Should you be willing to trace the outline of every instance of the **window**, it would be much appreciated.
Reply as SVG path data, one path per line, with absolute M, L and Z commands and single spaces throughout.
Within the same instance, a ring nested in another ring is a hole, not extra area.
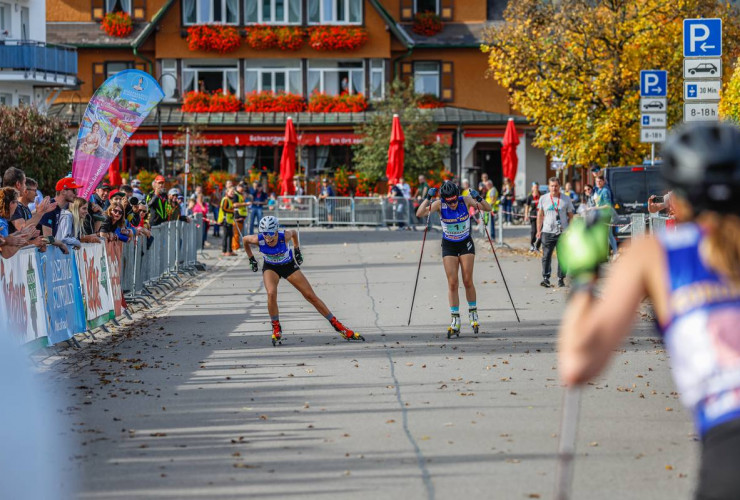
M 105 0 L 105 13 L 122 11 L 128 13 L 133 16 L 132 7 L 132 0 Z
M 310 24 L 319 24 L 323 23 L 340 24 L 361 24 L 363 4 L 362 0 L 308 0 L 308 19 Z
M 18 97 L 18 106 L 30 106 L 32 103 L 32 99 L 30 95 L 26 95 L 20 94 Z
M 119 72 L 129 69 L 134 69 L 134 62 L 129 61 L 117 62 L 105 62 L 105 77 L 106 79 L 114 75 Z
M 419 94 L 430 94 L 440 98 L 440 72 L 439 63 L 435 62 L 414 62 L 414 84 L 415 92 Z
M 385 79 L 384 60 L 380 59 L 372 59 L 370 62 L 370 99 L 382 99 L 384 96 Z
M 274 93 L 283 92 L 298 94 L 302 94 L 302 85 L 301 62 L 298 60 L 262 60 L 246 59 L 247 64 L 245 76 L 245 90 L 247 93 L 255 91 L 270 91 Z
M 316 91 L 330 95 L 338 95 L 344 93 L 354 94 L 365 92 L 364 77 L 364 63 L 361 61 L 354 62 L 330 61 L 310 60 L 308 70 L 308 91 L 309 95 Z
M 12 94 L 6 93 L 0 93 L 0 105 L 5 106 L 11 106 L 12 104 Z
M 267 24 L 301 24 L 301 0 L 245 0 L 245 22 L 248 24 L 252 23 Z
M 503 14 L 508 4 L 508 0 L 487 0 L 487 20 L 503 20 Z
M 173 59 L 163 59 L 161 62 L 161 72 L 162 74 L 159 79 L 162 88 L 165 95 L 164 100 L 169 101 L 174 100 L 174 96 L 177 89 L 178 82 L 177 73 L 177 61 Z
M 439 13 L 439 0 L 414 0 L 415 2 L 414 8 L 416 13 L 423 12 L 430 12 Z
M 189 24 L 219 23 L 234 24 L 238 24 L 238 0 L 183 0 L 182 6 L 184 23 Z M 248 0 L 247 3 L 253 3 L 257 0 Z
M 190 61 L 183 63 L 182 80 L 183 94 L 195 90 L 203 92 L 214 92 L 221 89 L 224 93 L 228 93 L 239 95 L 239 91 L 238 62 L 231 60 L 223 61 Z
M 0 3 L 0 39 L 7 38 L 11 37 L 11 6 L 8 4 Z

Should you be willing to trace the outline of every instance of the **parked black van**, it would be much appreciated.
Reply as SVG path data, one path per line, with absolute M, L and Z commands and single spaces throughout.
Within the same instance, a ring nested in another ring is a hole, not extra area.
M 631 214 L 639 213 L 648 214 L 647 205 L 648 198 L 652 195 L 662 196 L 666 190 L 660 177 L 658 166 L 641 166 L 610 167 L 604 170 L 607 183 L 612 192 L 614 207 L 618 215 L 617 224 L 621 225 L 617 231 L 617 236 L 622 238 L 631 236 L 631 231 L 628 226 L 631 220 Z

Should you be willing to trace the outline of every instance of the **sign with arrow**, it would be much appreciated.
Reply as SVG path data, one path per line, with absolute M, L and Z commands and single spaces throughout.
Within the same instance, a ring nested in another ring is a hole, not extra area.
M 722 21 L 719 17 L 709 19 L 684 19 L 683 26 L 683 39 L 684 57 L 716 57 L 722 55 Z
M 640 95 L 643 97 L 667 97 L 667 71 L 663 70 L 642 70 L 640 73 Z

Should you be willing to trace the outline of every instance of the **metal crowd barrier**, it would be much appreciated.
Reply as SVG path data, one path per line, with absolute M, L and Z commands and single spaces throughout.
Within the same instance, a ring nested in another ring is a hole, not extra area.
M 282 223 L 293 224 L 302 223 L 308 225 L 312 225 L 318 222 L 317 198 L 313 196 L 282 196 L 278 198 L 278 203 L 274 210 L 274 214 Z
M 139 234 L 123 248 L 123 272 L 121 280 L 123 291 L 127 302 L 146 301 L 147 297 L 151 297 L 150 288 L 161 290 L 165 287 L 173 288 L 172 281 L 179 281 L 178 275 L 183 272 L 191 272 L 201 265 L 197 262 L 197 252 L 202 246 L 202 226 L 204 222 L 201 214 L 197 214 L 190 223 L 179 221 L 167 222 L 151 228 L 152 238 Z
M 666 231 L 667 222 L 669 219 L 669 217 L 665 217 L 658 214 L 650 214 L 650 233 L 655 235 L 660 234 Z
M 416 219 L 414 214 L 412 214 L 413 210 L 412 200 L 401 197 L 389 197 L 384 199 L 383 222 L 387 225 L 391 225 L 404 226 L 416 223 Z
M 647 235 L 647 225 L 645 217 L 645 214 L 640 213 L 636 214 L 631 214 L 631 225 L 631 234 L 632 238 L 641 237 Z

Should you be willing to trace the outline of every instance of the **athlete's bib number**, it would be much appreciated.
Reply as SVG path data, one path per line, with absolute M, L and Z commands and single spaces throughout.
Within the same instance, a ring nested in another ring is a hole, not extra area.
M 266 262 L 270 264 L 283 264 L 290 261 L 289 253 L 285 252 L 280 254 L 275 255 L 263 254 Z
M 469 220 L 466 221 L 448 224 L 449 223 L 442 223 L 444 233 L 450 237 L 456 239 L 460 239 L 466 237 L 469 232 Z

